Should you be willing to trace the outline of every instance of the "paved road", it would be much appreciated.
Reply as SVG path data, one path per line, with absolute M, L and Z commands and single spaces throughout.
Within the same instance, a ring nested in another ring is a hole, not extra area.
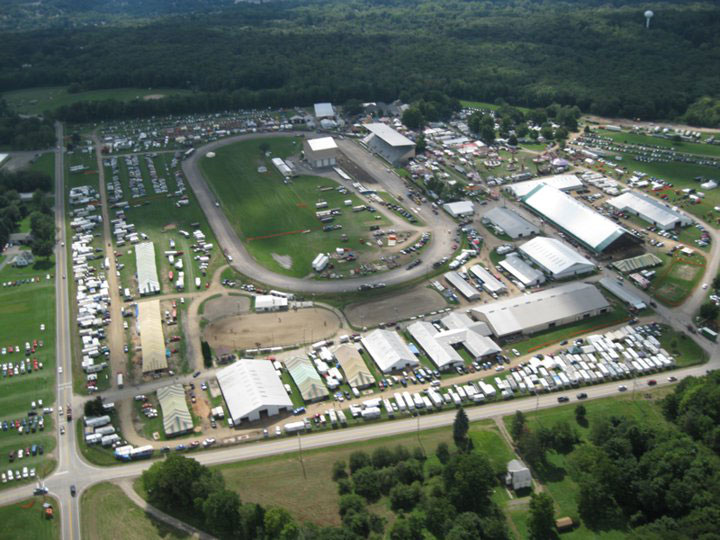
M 434 215 L 426 204 L 420 212 L 420 216 L 427 224 L 427 228 L 432 234 L 432 239 L 421 255 L 423 263 L 409 271 L 402 267 L 386 272 L 364 277 L 332 281 L 322 281 L 289 277 L 272 272 L 258 263 L 249 253 L 221 208 L 215 206 L 216 197 L 202 175 L 198 162 L 206 153 L 231 143 L 263 137 L 286 136 L 295 135 L 303 137 L 306 133 L 261 133 L 263 134 L 242 135 L 223 139 L 198 148 L 195 153 L 181 164 L 185 175 L 220 244 L 227 253 L 233 257 L 232 267 L 241 273 L 271 287 L 309 293 L 326 293 L 355 291 L 362 283 L 384 282 L 388 285 L 400 284 L 432 272 L 432 263 L 451 254 L 452 240 L 457 224 L 444 213 Z M 363 164 L 363 168 L 391 193 L 402 196 L 406 190 L 402 180 L 394 174 L 387 172 L 386 166 L 359 147 L 356 143 L 345 140 L 340 148 L 355 162 Z

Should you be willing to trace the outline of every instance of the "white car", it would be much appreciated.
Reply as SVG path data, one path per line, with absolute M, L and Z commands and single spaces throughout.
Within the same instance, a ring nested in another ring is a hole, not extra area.
M 10 481 L 14 480 L 14 474 L 12 470 L 8 469 L 7 476 Z
M 7 477 L 5 473 L 3 473 L 0 475 L 2 482 L 3 483 L 7 483 Z
M 62 374 L 63 373 L 63 369 L 62 366 L 58 366 L 58 374 Z
M 59 405 L 58 408 L 58 414 L 59 416 L 63 416 L 63 409 L 62 405 Z
M 517 357 L 521 356 L 520 355 L 519 351 L 516 349 L 514 348 L 510 351 Z
M 216 442 L 216 439 L 214 438 L 208 438 L 203 441 L 202 445 L 206 448 L 212 445 Z
M 30 469 L 29 474 L 31 478 L 34 478 L 36 475 L 36 470 L 34 467 Z
M 23 459 L 24 455 L 24 451 L 22 448 L 18 450 L 17 454 L 17 458 L 19 459 Z
M 708 288 L 708 283 L 703 283 L 702 285 L 702 289 L 705 290 Z
M 29 471 L 27 467 L 23 467 L 22 472 L 22 477 L 26 479 L 27 478 L 29 477 Z

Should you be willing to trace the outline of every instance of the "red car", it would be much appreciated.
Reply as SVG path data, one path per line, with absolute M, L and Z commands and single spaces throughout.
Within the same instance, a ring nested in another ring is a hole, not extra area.
M 648 386 L 653 386 L 657 384 L 657 381 L 653 379 L 654 380 L 649 380 L 648 382 Z

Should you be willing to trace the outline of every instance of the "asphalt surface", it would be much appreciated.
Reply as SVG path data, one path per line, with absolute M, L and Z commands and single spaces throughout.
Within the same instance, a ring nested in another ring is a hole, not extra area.
M 429 204 L 422 205 L 417 215 L 426 223 L 427 227 L 413 227 L 420 231 L 428 230 L 432 236 L 428 246 L 420 253 L 423 263 L 408 271 L 404 266 L 390 271 L 370 276 L 332 281 L 322 281 L 290 277 L 272 272 L 257 262 L 249 253 L 224 213 L 222 208 L 215 205 L 217 198 L 205 180 L 200 169 L 199 162 L 206 153 L 231 143 L 263 137 L 288 136 L 303 136 L 307 133 L 291 133 L 285 132 L 234 136 L 213 142 L 198 149 L 181 164 L 186 177 L 220 244 L 228 255 L 232 256 L 233 262 L 229 263 L 233 268 L 242 274 L 274 288 L 310 293 L 350 292 L 356 290 L 361 284 L 379 282 L 391 285 L 403 283 L 415 278 L 428 275 L 433 269 L 432 263 L 452 254 L 451 248 L 457 224 L 443 212 L 433 214 Z M 350 140 L 339 140 L 341 150 L 357 164 L 363 163 L 362 168 L 390 193 L 403 196 L 407 190 L 399 177 L 388 170 L 384 164 Z M 414 229 L 409 224 L 405 228 Z
M 301 445 L 306 450 L 451 425 L 455 415 L 454 410 L 441 413 L 369 424 L 357 427 L 269 440 L 195 453 L 193 457 L 205 465 L 214 465 L 297 451 Z M 78 501 L 83 491 L 97 482 L 113 480 L 128 480 L 136 477 L 153 464 L 152 460 L 107 467 L 98 467 L 87 463 L 80 454 L 75 435 L 74 422 L 69 424 L 63 418 L 57 429 L 66 424 L 66 435 L 57 434 L 57 470 L 44 480 L 51 493 L 58 499 L 63 540 L 80 538 L 80 510 Z M 63 373 L 57 376 L 57 405 L 73 402 L 77 414 L 84 398 L 72 395 L 72 363 L 70 339 L 70 303 L 65 275 L 67 262 L 64 198 L 63 134 L 61 125 L 57 123 L 56 174 L 56 222 L 60 243 L 56 249 L 58 268 L 56 273 L 57 345 L 58 366 L 63 367 Z M 308 285 L 324 285 L 316 292 L 328 292 L 352 289 L 357 285 L 348 282 L 308 282 L 271 274 L 248 257 L 241 258 L 242 245 L 222 213 L 214 205 L 214 198 L 198 173 L 193 178 L 188 173 L 188 178 L 213 226 L 221 246 L 237 257 L 235 261 L 240 272 L 262 270 L 262 280 L 281 278 L 274 286 L 288 288 L 298 285 L 304 291 Z M 556 406 L 559 395 L 567 395 L 575 402 L 575 392 L 553 393 L 489 404 L 466 409 L 471 421 L 509 415 L 518 410 L 529 411 Z M 658 305 L 656 319 L 663 320 L 679 330 L 685 330 L 708 292 L 698 287 L 681 307 L 672 309 Z M 708 363 L 671 372 L 679 379 L 706 374 L 706 370 L 720 368 L 720 353 L 718 346 L 699 336 L 691 336 L 710 356 Z M 137 393 L 148 393 L 160 386 L 167 384 L 167 380 L 158 380 L 133 388 L 107 391 L 106 398 L 111 401 L 125 398 Z M 655 378 L 660 386 L 669 384 L 665 376 L 652 375 L 624 382 L 635 399 L 642 399 L 649 379 Z M 720 233 L 707 226 L 713 239 L 705 276 L 715 276 L 720 262 Z M 618 381 L 582 388 L 590 400 L 619 394 Z M 32 491 L 32 484 L 0 491 L 0 506 L 29 497 Z M 232 138 L 199 149 L 202 154 L 214 148 L 242 138 Z M 393 278 L 401 282 L 421 274 L 402 271 Z M 635 293 L 650 302 L 648 295 L 626 283 Z M 394 283 L 388 278 L 392 272 L 377 277 L 387 283 Z M 77 497 L 70 496 L 70 485 L 77 485 Z M 197 160 L 189 160 L 184 166 L 193 164 L 197 173 Z M 188 376 L 179 379 L 184 382 L 192 378 Z M 356 283 L 369 282 L 366 277 Z M 602 274 L 613 275 L 609 271 L 603 270 Z

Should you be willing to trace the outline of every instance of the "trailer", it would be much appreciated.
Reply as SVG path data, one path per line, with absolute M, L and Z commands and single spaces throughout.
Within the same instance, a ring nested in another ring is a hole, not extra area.
M 394 398 L 396 402 L 397 406 L 400 411 L 405 411 L 406 409 L 406 405 L 402 395 L 401 394 L 396 392 L 395 394 L 394 392 Z
M 124 385 L 123 375 L 122 373 L 118 373 L 117 376 L 117 385 L 118 389 L 123 389 Z
M 304 421 L 297 421 L 293 422 L 287 423 L 283 426 L 286 433 L 288 434 L 303 431 L 305 430 L 305 425 Z

